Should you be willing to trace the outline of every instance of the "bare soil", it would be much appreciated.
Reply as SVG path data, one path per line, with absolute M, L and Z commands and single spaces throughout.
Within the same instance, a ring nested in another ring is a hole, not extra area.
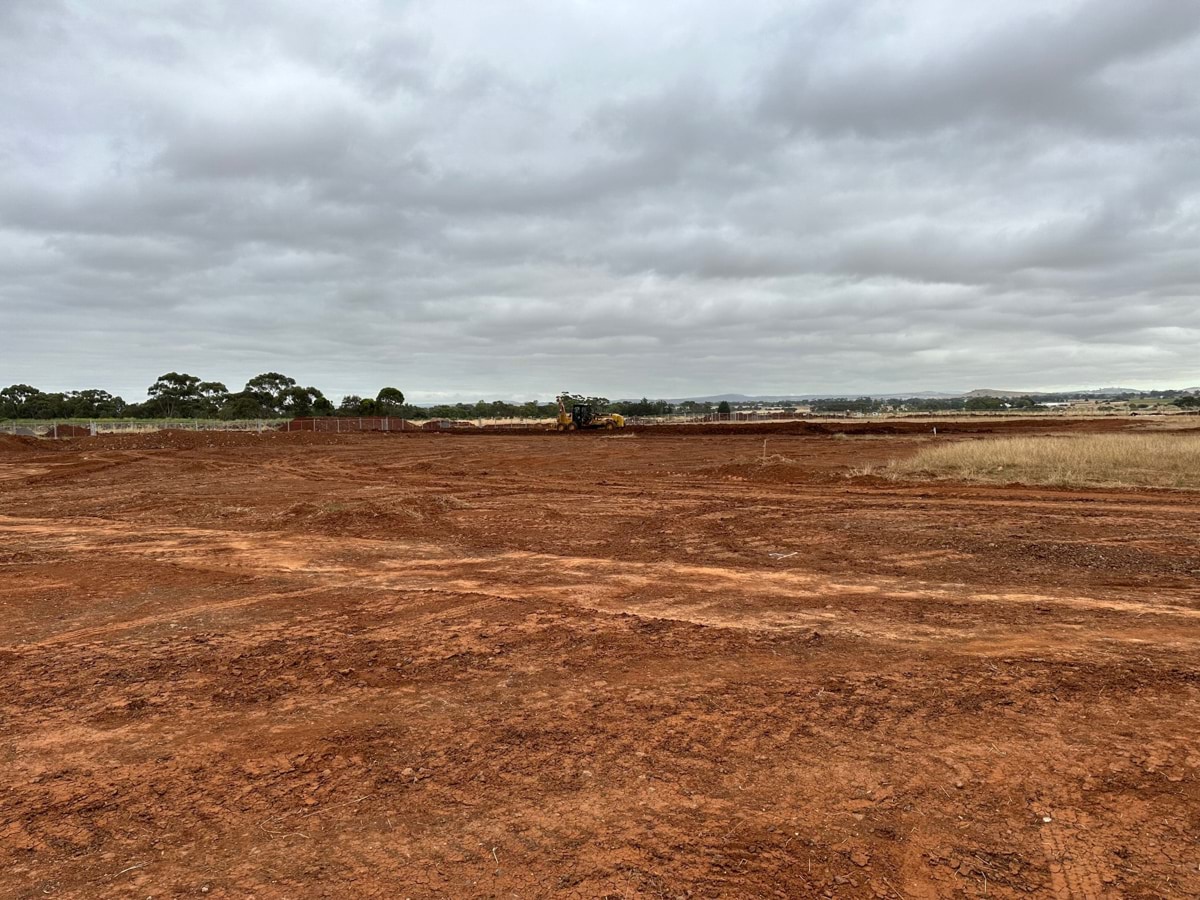
M 1193 897 L 1200 893 L 1200 501 L 1193 493 L 904 483 L 854 475 L 938 441 L 977 439 L 990 429 L 973 422 L 969 434 L 821 434 L 803 430 L 553 435 L 142 435 L 49 443 L 6 439 L 0 453 L 0 896 L 63 897 Z M 1014 430 L 1119 430 L 1130 423 L 1040 421 Z

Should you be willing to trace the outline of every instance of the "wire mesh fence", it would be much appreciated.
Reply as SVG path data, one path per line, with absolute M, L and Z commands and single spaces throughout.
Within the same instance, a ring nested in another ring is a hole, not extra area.
M 178 420 L 157 419 L 137 420 L 7 420 L 0 423 L 0 434 L 46 438 L 65 438 L 91 436 L 103 434 L 133 434 L 168 430 L 258 432 L 281 430 L 286 426 L 287 420 L 256 419 L 252 420 L 204 420 L 200 419 Z
M 168 430 L 230 432 L 309 432 L 333 434 L 348 434 L 364 432 L 402 432 L 521 431 L 553 429 L 554 419 L 438 419 L 417 420 L 383 416 L 329 416 L 310 418 L 221 420 L 216 419 L 32 420 L 21 419 L 0 421 L 0 434 L 56 439 L 111 434 L 132 434 Z M 625 425 L 634 426 L 839 420 L 852 419 L 956 419 L 986 417 L 1054 415 L 1091 416 L 1113 415 L 1105 412 L 1053 409 L 1054 410 L 985 410 L 777 411 L 746 410 L 727 413 L 676 413 L 658 416 L 626 416 Z M 1123 411 L 1116 414 L 1138 415 Z
M 131 420 L 0 420 L 0 434 L 56 439 L 112 434 L 132 434 L 171 430 L 205 432 L 310 432 L 332 434 L 348 434 L 364 432 L 397 432 L 487 430 L 523 430 L 545 427 L 553 420 L 500 419 L 453 420 L 447 419 L 412 420 L 395 417 L 376 417 L 333 416 L 309 418 L 237 420 L 165 419 Z
M 780 421 L 797 421 L 813 417 L 812 414 L 799 412 L 734 411 L 729 413 L 696 413 L 692 414 L 680 413 L 658 416 L 627 416 L 625 420 L 627 425 L 660 425 L 722 423 L 738 423 Z
M 282 430 L 326 433 L 389 432 L 487 430 L 523 430 L 548 427 L 554 423 L 551 419 L 444 419 L 412 420 L 395 417 L 319 417 L 293 419 L 283 425 Z
M 351 433 L 369 431 L 407 431 L 420 430 L 418 426 L 401 418 L 387 417 L 313 417 L 292 419 L 283 424 L 282 431 L 303 431 L 321 433 Z

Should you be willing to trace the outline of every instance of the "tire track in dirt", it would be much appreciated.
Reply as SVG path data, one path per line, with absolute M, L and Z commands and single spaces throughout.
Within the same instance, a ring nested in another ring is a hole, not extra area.
M 47 473 L 52 470 L 52 465 L 44 465 L 20 463 L 16 463 L 5 461 L 0 467 L 0 481 L 9 481 L 33 478 Z
M 1056 900 L 1102 900 L 1106 895 L 1102 878 L 1102 869 L 1094 849 L 1086 843 L 1085 833 L 1080 829 L 1081 821 L 1076 812 L 1070 809 L 1055 809 L 1049 823 L 1043 822 L 1041 836 L 1050 874 L 1052 890 Z
M 330 589 L 325 586 L 291 591 L 281 591 L 251 595 L 228 601 L 207 601 L 200 605 L 173 609 L 166 613 L 144 616 L 113 623 L 61 632 L 43 640 L 20 644 L 20 650 L 51 646 L 58 644 L 92 640 L 132 629 L 163 624 L 196 615 L 206 615 L 212 612 L 224 612 L 274 600 L 293 600 L 327 593 Z
M 905 604 L 933 603 L 947 610 L 1005 606 L 1027 610 L 1047 604 L 1070 609 L 1135 615 L 1141 624 L 1131 631 L 1129 623 L 1092 626 L 1084 642 L 1141 641 L 1147 619 L 1200 622 L 1200 610 L 1165 601 L 1041 592 L 970 592 L 961 586 L 883 577 L 834 578 L 823 574 L 669 562 L 624 561 L 618 571 L 606 571 L 608 559 L 514 551 L 487 556 L 446 557 L 437 545 L 330 536 L 253 535 L 227 530 L 175 527 L 148 532 L 140 527 L 106 520 L 51 520 L 0 516 L 0 533 L 17 534 L 80 553 L 116 553 L 150 562 L 245 573 L 256 578 L 319 577 L 321 585 L 297 591 L 294 596 L 346 588 L 469 595 L 519 602 L 534 601 L 575 606 L 608 615 L 630 614 L 645 618 L 743 630 L 784 631 L 817 630 L 880 642 L 927 645 L 952 641 L 966 650 L 987 655 L 1044 650 L 1061 642 L 1061 628 L 1030 624 L 978 629 L 938 620 L 918 627 L 904 617 Z M 189 614 L 186 608 L 69 633 L 44 640 L 53 643 L 148 625 Z M 195 610 L 232 608 L 289 596 L 285 591 L 199 606 Z M 1177 636 L 1175 646 L 1200 642 L 1200 631 L 1188 640 Z M 595 572 L 607 572 L 598 582 Z

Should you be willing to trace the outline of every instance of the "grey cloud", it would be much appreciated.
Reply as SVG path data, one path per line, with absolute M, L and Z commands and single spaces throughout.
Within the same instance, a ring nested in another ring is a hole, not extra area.
M 137 396 L 159 372 L 177 367 L 231 383 L 276 368 L 337 394 L 397 383 L 413 396 L 544 395 L 566 385 L 613 395 L 1089 384 L 1199 382 L 1200 278 L 1200 103 L 1189 86 L 1200 79 L 1200 7 L 1188 3 L 1018 2 L 999 8 L 926 0 L 922 3 L 690 4 L 686 17 L 668 6 L 530 4 L 522 17 L 482 4 L 257 2 L 38 4 L 12 1 L 0 7 L 0 382 L 28 381 L 50 389 L 95 385 Z
M 365 138 L 357 121 L 336 106 L 320 110 L 303 109 L 301 104 L 286 106 L 274 100 L 257 108 L 239 109 L 236 116 L 205 117 L 188 123 L 173 136 L 158 160 L 175 175 L 182 177 L 210 177 L 257 178 L 288 181 L 329 170 L 343 159 L 355 141 Z
M 867 53 L 847 65 L 827 59 L 832 54 L 810 56 L 802 50 L 786 54 L 763 91 L 763 111 L 788 122 L 794 129 L 847 130 L 871 134 L 924 131 L 986 117 L 1037 122 L 1054 127 L 1127 131 L 1143 123 L 1147 108 L 1131 72 L 1112 78 L 1114 68 L 1143 60 L 1155 51 L 1192 41 L 1200 27 L 1200 6 L 1169 0 L 1137 4 L 1083 3 L 1059 13 L 1040 11 L 971 35 L 932 35 L 927 53 L 913 54 L 909 46 L 894 56 Z M 845 40 L 833 42 L 836 50 L 847 50 Z

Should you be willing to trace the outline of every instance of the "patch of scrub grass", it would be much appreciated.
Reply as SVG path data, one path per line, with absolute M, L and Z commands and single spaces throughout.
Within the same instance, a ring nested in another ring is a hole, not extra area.
M 1157 433 L 1027 437 L 965 441 L 928 448 L 907 459 L 895 461 L 874 473 L 893 478 L 926 478 L 994 483 L 1021 483 L 1058 486 L 1147 487 L 1200 490 L 1200 435 Z

